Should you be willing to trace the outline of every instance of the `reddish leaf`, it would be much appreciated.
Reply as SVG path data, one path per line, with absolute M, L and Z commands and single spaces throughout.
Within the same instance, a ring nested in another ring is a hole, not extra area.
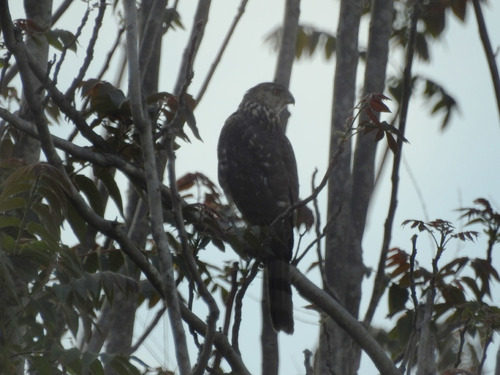
M 397 277 L 399 275 L 406 273 L 410 268 L 410 264 L 400 264 L 398 267 L 391 272 L 390 276 L 393 278 Z
M 27 34 L 40 33 L 44 32 L 45 30 L 32 20 L 28 19 L 18 19 L 14 21 L 15 26 L 21 29 L 27 33 Z
M 197 175 L 193 173 L 187 173 L 187 174 L 183 176 L 177 180 L 177 187 L 179 191 L 187 190 L 192 187 L 195 183 L 197 179 Z
M 372 110 L 378 112 L 391 112 L 387 105 L 381 100 L 386 100 L 390 99 L 382 94 L 372 94 L 371 99 L 370 97 L 369 105 Z
M 386 136 L 388 145 L 390 149 L 394 154 L 398 153 L 399 149 L 399 148 L 397 143 L 390 133 L 386 132 L 385 134 Z
M 375 141 L 377 142 L 381 140 L 384 136 L 384 132 L 380 129 L 379 129 L 376 134 L 375 137 Z
M 377 115 L 376 115 L 372 112 L 370 108 L 366 108 L 365 111 L 366 114 L 374 124 L 379 124 L 380 122 Z

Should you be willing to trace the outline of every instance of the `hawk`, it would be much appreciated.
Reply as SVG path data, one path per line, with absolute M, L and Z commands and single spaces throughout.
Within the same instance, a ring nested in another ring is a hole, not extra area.
M 293 96 L 285 87 L 275 83 L 262 83 L 248 90 L 236 111 L 227 119 L 221 131 L 218 144 L 218 176 L 219 182 L 228 199 L 234 203 L 248 224 L 262 227 L 267 235 L 265 243 L 269 248 L 263 256 L 266 272 L 271 320 L 276 331 L 282 331 L 291 334 L 294 327 L 292 297 L 289 269 L 293 246 L 293 219 L 291 215 L 270 226 L 273 221 L 297 201 L 299 188 L 296 161 L 292 147 L 282 128 L 279 114 L 289 104 L 295 104 Z

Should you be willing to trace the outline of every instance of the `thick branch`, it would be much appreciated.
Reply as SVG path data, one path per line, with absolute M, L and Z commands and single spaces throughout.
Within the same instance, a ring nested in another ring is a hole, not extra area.
M 390 202 L 387 217 L 384 226 L 384 235 L 381 252 L 373 289 L 372 295 L 365 318 L 366 325 L 370 323 L 380 299 L 383 294 L 386 285 L 385 274 L 385 267 L 387 254 L 392 236 L 392 228 L 397 206 L 397 200 L 399 185 L 399 172 L 402 154 L 403 138 L 399 136 L 397 140 L 399 152 L 394 155 L 393 165 L 391 177 L 392 186 Z M 400 107 L 399 130 L 403 136 L 405 131 L 410 98 L 412 90 L 412 78 L 411 74 L 415 44 L 417 22 L 419 17 L 420 4 L 419 0 L 414 3 L 411 19 L 410 31 L 405 60 L 405 66 L 403 76 L 403 94 Z
M 291 265 L 290 270 L 292 283 L 301 295 L 331 317 L 338 325 L 344 329 L 360 348 L 364 350 L 372 360 L 381 374 L 388 375 L 402 375 L 396 367 L 393 362 L 386 354 L 377 342 L 366 329 L 364 325 L 347 312 L 343 306 L 324 291 L 319 288 L 309 280 L 296 268 Z
M 147 179 L 148 195 L 152 234 L 156 244 L 160 259 L 161 271 L 165 284 L 165 301 L 168 306 L 169 316 L 174 338 L 176 353 L 180 374 L 185 375 L 191 373 L 191 368 L 185 335 L 180 314 L 179 301 L 174 276 L 172 258 L 169 248 L 166 235 L 163 228 L 163 219 L 162 206 L 157 204 L 161 201 L 160 184 L 157 172 L 151 122 L 143 106 L 141 91 L 141 78 L 138 59 L 137 24 L 137 10 L 134 0 L 124 0 L 125 13 L 127 48 L 127 52 L 129 71 L 129 93 L 132 115 L 135 125 L 139 132 L 143 154 L 143 161 Z
M 274 79 L 274 81 L 288 88 L 289 87 L 293 64 L 295 60 L 296 48 L 296 39 L 299 26 L 300 6 L 300 0 L 287 0 L 285 7 L 283 29 L 277 62 Z M 289 111 L 286 109 L 281 112 L 280 116 L 281 124 L 284 130 L 286 130 L 288 119 L 290 115 Z

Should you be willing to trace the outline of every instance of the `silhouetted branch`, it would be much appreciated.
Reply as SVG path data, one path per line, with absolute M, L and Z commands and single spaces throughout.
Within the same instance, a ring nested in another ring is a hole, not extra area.
M 174 337 L 176 356 L 181 375 L 187 375 L 191 373 L 191 367 L 185 334 L 180 313 L 180 305 L 174 278 L 172 257 L 165 232 L 163 228 L 163 214 L 162 207 L 157 203 L 161 201 L 159 177 L 157 173 L 155 151 L 153 142 L 151 122 L 143 105 L 141 89 L 141 76 L 139 66 L 137 43 L 138 32 L 137 27 L 137 12 L 135 0 L 124 0 L 128 64 L 129 70 L 129 90 L 131 113 L 141 141 L 143 160 L 147 181 L 147 190 L 152 233 L 159 255 L 161 272 L 165 283 L 165 302 L 168 307 L 170 322 Z
M 486 27 L 479 0 L 472 0 L 478 25 L 479 32 L 489 67 L 492 78 L 492 81 L 494 88 L 499 115 L 500 117 L 500 78 L 497 65 L 496 64 L 496 59 L 494 54 L 492 48 Z
M 291 281 L 294 286 L 305 299 L 313 303 L 332 318 L 338 325 L 344 329 L 360 348 L 364 350 L 371 359 L 381 374 L 388 375 L 401 375 L 401 373 L 395 366 L 393 362 L 387 355 L 383 349 L 367 330 L 363 324 L 354 317 L 338 302 L 327 293 L 319 288 L 304 276 L 297 268 L 290 266 Z
M 388 212 L 384 226 L 384 234 L 379 261 L 375 277 L 372 295 L 370 301 L 364 320 L 365 324 L 370 324 L 374 315 L 377 306 L 385 290 L 386 283 L 385 270 L 386 259 L 392 236 L 392 229 L 397 206 L 397 201 L 399 186 L 399 173 L 402 154 L 403 137 L 397 137 L 398 152 L 394 155 L 391 179 L 392 185 L 390 201 Z M 405 59 L 405 66 L 403 74 L 403 83 L 402 96 L 399 113 L 399 131 L 404 136 L 406 125 L 409 104 L 412 91 L 412 70 L 413 58 L 415 50 L 416 28 L 420 13 L 420 0 L 414 0 Z
M 74 95 L 77 88 L 83 79 L 89 67 L 94 55 L 94 50 L 102 23 L 104 17 L 106 6 L 106 0 L 100 0 L 98 14 L 96 18 L 95 23 L 93 30 L 86 52 L 86 56 L 80 69 L 77 76 L 76 76 L 71 85 L 66 92 L 66 97 L 70 98 L 71 102 L 74 98 Z
M 235 30 L 237 25 L 243 14 L 248 0 L 242 0 L 238 9 L 238 11 L 223 41 L 206 77 L 196 98 L 195 99 L 198 104 L 201 100 L 214 74 L 216 69 L 219 64 L 224 53 Z

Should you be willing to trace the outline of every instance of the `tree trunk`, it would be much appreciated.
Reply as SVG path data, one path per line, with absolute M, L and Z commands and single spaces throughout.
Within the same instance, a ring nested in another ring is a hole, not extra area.
M 354 240 L 351 224 L 350 206 L 343 203 L 350 202 L 352 184 L 350 166 L 351 145 L 348 140 L 344 146 L 345 150 L 329 178 L 328 193 L 328 225 L 325 250 L 325 271 L 324 280 L 329 284 L 325 286 L 327 290 L 333 289 L 346 309 L 354 316 L 358 315 L 359 302 L 361 294 L 360 286 L 363 273 L 360 242 Z M 330 150 L 330 159 L 334 155 L 344 132 L 347 117 L 351 116 L 355 98 L 356 72 L 359 57 L 358 48 L 358 33 L 363 1 L 343 0 L 340 7 L 339 22 L 337 33 L 336 69 L 335 69 Z M 322 321 L 319 348 L 317 355 L 315 373 L 319 375 L 328 374 L 340 374 L 345 375 L 354 374 L 358 367 L 356 351 L 352 340 L 330 318 Z
M 50 29 L 51 24 L 52 4 L 52 0 L 24 0 L 24 6 L 26 14 L 26 18 L 32 20 L 37 25 L 45 30 Z M 39 162 L 41 149 L 40 143 L 37 139 L 30 137 L 23 133 L 21 133 L 16 143 L 14 151 L 14 157 L 25 160 L 29 164 Z M 31 34 L 27 33 L 25 37 L 26 48 L 44 71 L 47 71 L 48 53 L 48 43 L 47 39 L 43 34 L 35 33 Z M 23 95 L 21 100 L 20 113 L 20 117 L 28 121 L 33 121 L 33 116 Z M 30 71 L 31 80 L 37 87 L 36 91 L 40 102 L 45 94 L 45 90 L 37 90 L 43 85 Z
M 141 44 L 140 53 L 141 72 L 145 72 L 142 77 L 144 95 L 149 95 L 158 91 L 158 85 L 161 51 L 163 13 L 168 3 L 164 0 L 144 0 L 141 7 L 139 25 L 141 33 Z M 104 338 L 106 341 L 106 353 L 121 353 L 125 355 L 130 355 L 137 307 L 136 298 L 130 295 L 125 296 L 117 290 L 113 304 L 103 311 L 99 323 L 100 330 L 106 333 L 105 338 L 98 334 L 89 349 L 96 351 L 103 343 Z M 149 230 L 147 204 L 143 202 L 136 192 L 134 187 L 130 186 L 127 200 L 126 219 L 131 239 L 140 247 L 144 247 Z M 121 271 L 131 277 L 138 279 L 140 274 L 136 266 L 131 262 L 127 260 Z M 106 368 L 106 374 L 117 374 L 112 368 Z M 163 176 L 163 167 L 162 167 L 159 175 Z

